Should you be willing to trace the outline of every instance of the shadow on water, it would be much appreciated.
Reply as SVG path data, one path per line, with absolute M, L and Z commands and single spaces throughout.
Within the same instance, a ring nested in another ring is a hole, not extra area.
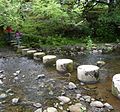
M 111 94 L 111 84 L 112 76 L 116 74 L 116 73 L 120 73 L 120 55 L 118 54 L 107 54 L 109 55 L 103 54 L 105 55 L 99 54 L 85 54 L 79 55 L 75 57 L 60 56 L 59 58 L 70 58 L 81 65 L 84 64 L 93 64 L 95 65 L 97 61 L 102 60 L 106 62 L 106 66 L 102 67 L 100 71 L 101 79 L 99 83 L 90 85 L 88 84 L 83 85 L 85 86 L 81 86 L 79 81 L 77 80 L 76 73 L 76 69 L 72 74 L 71 79 L 69 79 L 62 74 L 60 74 L 56 71 L 54 66 L 52 67 L 47 67 L 42 64 L 42 62 L 35 61 L 26 57 L 22 57 L 18 55 L 16 56 L 14 52 L 7 50 L 9 51 L 0 50 L 1 52 L 0 57 L 0 69 L 5 71 L 6 78 L 5 82 L 6 88 L 5 90 L 9 89 L 8 88 L 12 89 L 15 94 L 14 98 L 15 97 L 19 97 L 25 101 L 38 102 L 39 102 L 43 105 L 43 109 L 44 108 L 48 106 L 53 106 L 53 102 L 57 102 L 57 101 L 56 97 L 60 95 L 61 95 L 62 92 L 66 91 L 66 93 L 69 97 L 74 99 L 75 95 L 78 93 L 87 94 L 97 99 L 102 99 L 106 102 L 112 104 L 116 111 L 117 112 L 119 112 L 120 108 L 120 100 L 119 100 Z M 67 86 L 69 81 L 73 81 L 78 86 L 78 90 L 74 92 L 67 90 L 67 92 L 65 86 Z M 13 96 L 8 98 L 8 100 L 6 104 L 7 106 L 5 112 L 8 112 L 9 109 L 14 107 L 10 104 L 13 97 Z M 17 70 L 21 70 L 17 80 L 13 79 L 16 77 L 12 74 Z M 36 79 L 39 74 L 44 74 L 46 78 L 37 79 L 39 80 Z M 25 112 L 24 108 L 21 112 Z M 87 88 L 86 90 L 82 88 Z M 13 112 L 17 109 L 12 109 L 14 110 Z

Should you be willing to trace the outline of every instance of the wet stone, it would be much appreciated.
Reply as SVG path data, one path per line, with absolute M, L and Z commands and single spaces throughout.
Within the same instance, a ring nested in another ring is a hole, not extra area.
M 48 107 L 46 112 L 58 112 L 56 108 L 52 107 Z
M 73 82 L 69 82 L 69 89 L 76 89 L 77 87 Z
M 19 98 L 13 98 L 12 100 L 12 104 L 18 104 L 19 100 Z
M 96 107 L 102 108 L 104 106 L 102 102 L 98 101 L 93 101 L 89 104 L 91 105 L 89 106 Z
M 7 96 L 7 94 L 3 93 L 0 95 L 0 99 L 5 99 Z
M 109 103 L 105 103 L 104 105 L 107 109 L 112 110 L 113 110 L 112 104 L 111 106 Z
M 42 108 L 40 108 L 35 111 L 33 112 L 42 112 Z
M 74 105 L 69 106 L 69 108 L 70 112 L 79 112 L 86 111 L 86 109 L 81 103 L 77 103 Z
M 70 100 L 71 99 L 65 96 L 60 96 L 56 97 L 59 98 L 57 99 L 64 103 L 68 103 Z
M 38 108 L 40 108 L 42 105 L 39 103 L 33 103 L 33 107 L 34 106 Z
M 46 78 L 45 77 L 45 75 L 43 74 L 39 74 L 41 75 L 38 75 L 36 79 Z

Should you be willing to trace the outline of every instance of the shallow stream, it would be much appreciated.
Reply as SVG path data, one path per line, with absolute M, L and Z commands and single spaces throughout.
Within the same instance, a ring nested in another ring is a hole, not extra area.
M 55 98 L 65 92 L 66 92 L 67 96 L 69 96 L 74 102 L 75 96 L 78 92 L 79 93 L 92 96 L 94 98 L 101 100 L 110 104 L 114 107 L 114 112 L 120 112 L 120 100 L 119 100 L 111 94 L 111 88 L 112 76 L 118 73 L 120 73 L 120 54 L 115 53 L 109 54 L 92 54 L 86 53 L 88 54 L 83 54 L 73 57 L 63 56 L 59 56 L 59 58 L 67 57 L 73 59 L 73 60 L 81 65 L 84 64 L 96 64 L 97 61 L 102 60 L 106 62 L 106 65 L 100 69 L 100 77 L 101 79 L 99 83 L 95 84 L 89 84 L 81 85 L 79 81 L 77 80 L 76 75 L 76 70 L 72 73 L 71 78 L 68 77 L 63 74 L 58 73 L 55 69 L 55 66 L 51 66 L 47 67 L 42 64 L 42 62 L 35 61 L 32 59 L 28 59 L 27 57 L 23 57 L 15 53 L 15 52 L 8 48 L 4 49 L 0 49 L 0 70 L 4 70 L 4 74 L 7 78 L 3 80 L 4 84 L 5 85 L 0 85 L 0 94 L 4 93 L 8 94 L 6 91 L 10 90 L 10 95 L 5 99 L 0 100 L 1 104 L 0 105 L 0 112 L 33 112 L 36 108 L 30 104 L 32 104 L 32 102 L 37 102 L 41 103 L 44 109 L 49 106 L 53 106 L 53 102 L 54 103 L 59 101 Z M 74 91 L 66 90 L 66 87 L 70 81 L 72 81 L 76 84 L 78 88 Z M 11 104 L 11 99 L 17 97 L 19 97 L 22 103 L 19 105 L 15 106 Z M 19 74 L 16 79 L 15 77 L 17 77 L 12 74 L 18 70 L 22 71 Z M 37 79 L 37 76 L 41 74 L 45 74 L 45 78 Z

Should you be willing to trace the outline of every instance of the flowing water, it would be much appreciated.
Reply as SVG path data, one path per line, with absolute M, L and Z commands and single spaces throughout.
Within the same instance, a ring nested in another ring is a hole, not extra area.
M 11 89 L 14 94 L 7 97 L 7 99 L 0 101 L 1 102 L 0 107 L 1 111 L 0 112 L 33 112 L 36 108 L 31 105 L 33 101 L 34 102 L 38 103 L 37 102 L 41 103 L 43 108 L 45 108 L 48 106 L 53 106 L 53 103 L 59 101 L 55 98 L 65 91 L 68 97 L 69 96 L 74 102 L 74 98 L 77 93 L 79 93 L 92 96 L 92 97 L 109 103 L 115 108 L 114 112 L 120 112 L 120 100 L 119 100 L 111 94 L 111 88 L 112 76 L 118 73 L 120 73 L 120 55 L 116 53 L 103 55 L 104 54 L 82 54 L 75 57 L 68 57 L 70 58 L 81 65 L 84 64 L 96 64 L 97 61 L 102 60 L 106 62 L 106 65 L 100 69 L 100 77 L 101 79 L 99 83 L 95 84 L 86 84 L 83 86 L 79 84 L 81 83 L 77 80 L 76 75 L 76 69 L 72 74 L 71 72 L 72 75 L 70 79 L 62 74 L 58 73 L 55 69 L 55 66 L 51 66 L 47 67 L 42 64 L 42 62 L 35 61 L 32 59 L 28 59 L 27 57 L 23 57 L 19 55 L 16 55 L 12 50 L 8 49 L 1 49 L 0 52 L 0 70 L 5 70 L 4 75 L 5 73 L 6 78 L 4 81 L 3 79 L 4 85 L 0 86 L 0 94 L 4 92 L 5 94 L 7 90 Z M 65 86 L 67 86 L 70 81 L 72 81 L 77 85 L 78 89 L 74 91 L 66 90 Z M 11 104 L 11 99 L 15 97 L 19 97 L 21 100 L 22 104 L 15 106 Z M 22 71 L 19 74 L 16 79 L 15 77 L 17 77 L 12 74 L 18 70 Z M 37 79 L 38 74 L 44 74 L 46 78 Z M 59 58 L 64 58 L 68 56 L 66 56 L 59 56 Z M 27 102 L 27 106 L 26 104 L 25 102 Z

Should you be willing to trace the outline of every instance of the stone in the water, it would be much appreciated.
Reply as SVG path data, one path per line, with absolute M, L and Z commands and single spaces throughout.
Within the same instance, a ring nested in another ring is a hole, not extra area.
M 76 89 L 77 87 L 73 82 L 69 82 L 69 89 Z
M 12 104 L 17 104 L 19 102 L 19 98 L 13 98 L 12 100 Z
M 33 112 L 42 112 L 42 108 L 40 108 L 35 111 Z
M 5 70 L 0 70 L 0 73 L 3 73 L 4 71 Z
M 112 94 L 117 97 L 119 98 L 120 94 L 120 74 L 117 74 L 113 76 L 112 81 Z
M 42 60 L 42 57 L 46 55 L 45 54 L 44 52 L 37 52 L 35 53 L 34 54 L 34 59 L 37 60 Z
M 33 103 L 33 107 L 34 106 L 38 108 L 40 108 L 42 105 L 39 103 Z
M 7 97 L 7 94 L 3 93 L 1 94 L 0 95 L 0 99 L 3 99 Z
M 74 105 L 69 106 L 69 108 L 70 112 L 86 112 L 86 107 L 84 107 L 81 103 L 77 103 Z
M 70 100 L 71 99 L 65 96 L 60 96 L 56 97 L 59 98 L 57 99 L 64 103 L 68 103 Z
M 76 94 L 76 99 L 78 99 L 83 95 L 80 94 Z
M 0 80 L 0 84 L 3 84 L 2 80 Z
M 54 94 L 52 90 L 49 92 L 49 95 L 53 95 Z
M 17 73 L 18 74 L 22 71 L 19 70 L 15 72 Z
M 73 60 L 69 59 L 58 59 L 56 62 L 56 67 L 57 71 L 62 72 L 72 72 L 73 70 Z
M 45 75 L 43 74 L 39 74 L 41 75 L 38 75 L 36 79 L 46 78 L 45 77 Z
M 47 110 L 47 112 L 58 112 L 56 108 L 52 107 L 48 107 Z
M 43 63 L 47 65 L 51 65 L 55 64 L 56 60 L 56 56 L 54 55 L 47 55 L 43 57 Z
M 105 62 L 103 61 L 97 61 L 97 66 L 101 67 L 105 65 Z
M 105 103 L 104 106 L 110 110 L 113 110 L 112 104 L 111 106 L 109 103 Z
M 91 105 L 89 106 L 96 107 L 102 108 L 104 106 L 102 102 L 98 101 L 93 101 L 89 104 Z
M 0 79 L 2 79 L 6 76 L 2 74 L 1 74 L 0 77 Z
M 87 96 L 82 96 L 85 100 L 86 102 L 90 102 L 91 101 L 91 97 L 86 95 Z
M 99 79 L 99 67 L 94 65 L 82 65 L 78 67 L 77 70 L 77 78 L 81 81 L 87 83 L 94 83 L 98 81 Z

